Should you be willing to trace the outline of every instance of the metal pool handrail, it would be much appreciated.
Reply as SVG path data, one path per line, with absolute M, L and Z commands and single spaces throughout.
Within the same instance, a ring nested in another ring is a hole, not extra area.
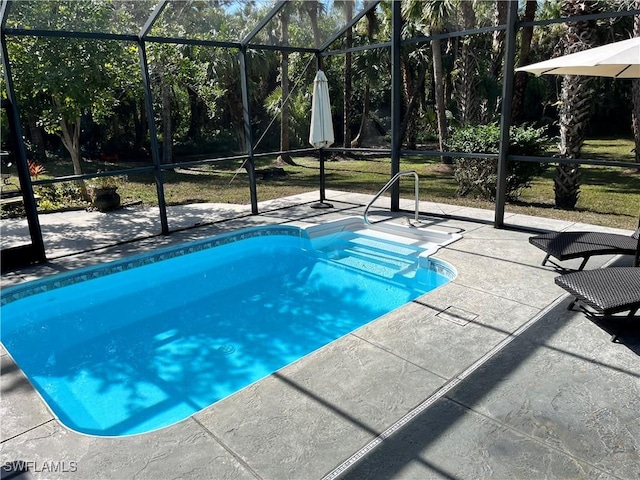
M 369 203 L 366 207 L 363 216 L 364 221 L 367 225 L 371 224 L 368 219 L 367 214 L 369 209 L 376 200 L 391 186 L 403 176 L 414 175 L 415 193 L 415 221 L 418 221 L 419 217 L 419 179 L 418 175 L 416 171 L 402 171 L 395 174 L 380 190 Z

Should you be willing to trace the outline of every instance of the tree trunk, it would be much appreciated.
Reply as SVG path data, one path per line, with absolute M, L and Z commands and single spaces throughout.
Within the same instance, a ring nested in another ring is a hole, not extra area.
M 476 60 L 473 54 L 473 48 L 471 44 L 472 38 L 467 38 L 462 40 L 462 45 L 460 55 L 456 62 L 456 69 L 458 73 L 455 80 L 455 88 L 456 92 L 455 99 L 458 107 L 460 123 L 464 126 L 476 123 L 479 117 L 479 100 L 476 94 L 480 84 Z
M 73 124 L 68 122 L 63 118 L 60 123 L 62 133 L 62 137 L 61 137 L 63 144 L 70 154 L 75 175 L 82 175 L 83 173 L 81 162 L 79 139 L 80 129 L 80 117 L 78 117 Z
M 170 103 L 171 99 L 171 87 L 163 76 L 161 79 L 161 101 L 163 141 L 162 150 L 162 163 L 167 164 L 173 162 L 172 145 L 172 130 L 171 107 Z
M 348 149 L 351 144 L 351 133 L 350 129 L 351 123 L 351 101 L 353 93 L 352 88 L 352 56 L 351 52 L 347 52 L 344 57 L 343 98 L 343 146 Z M 353 7 L 351 2 L 345 2 L 345 17 L 346 23 L 350 22 L 353 15 L 352 11 Z M 347 50 L 353 46 L 353 34 L 350 27 L 345 34 L 346 46 Z
M 589 79 L 572 75 L 565 75 L 562 82 L 559 113 L 560 138 L 559 149 L 560 156 L 566 158 L 580 158 L 581 148 L 584 142 L 586 128 L 591 112 L 590 91 L 589 87 L 590 83 Z M 574 209 L 579 198 L 580 188 L 580 164 L 562 164 L 557 167 L 554 183 L 555 201 L 556 207 L 566 209 Z
M 559 116 L 560 135 L 559 152 L 561 157 L 574 159 L 580 157 L 581 151 L 585 136 L 585 131 L 591 114 L 590 87 L 590 77 L 583 77 L 571 75 L 564 75 L 561 86 Z M 575 208 L 579 197 L 580 189 L 580 164 L 560 164 L 557 168 L 554 183 L 555 200 L 557 208 L 570 209 Z M 566 31 L 562 41 L 564 46 L 565 54 L 575 53 L 592 47 L 595 43 L 594 38 L 598 32 L 594 21 L 582 21 L 567 24 Z M 567 0 L 562 5 L 562 14 L 568 17 L 574 15 L 584 15 L 598 12 L 598 6 L 597 1 Z
M 458 73 L 454 81 L 455 97 L 454 97 L 458 107 L 460 124 L 465 125 L 473 124 L 479 119 L 479 100 L 476 94 L 479 88 L 480 80 L 480 76 L 478 72 L 477 60 L 474 54 L 474 36 L 468 36 L 461 39 L 459 43 L 461 44 L 459 56 L 455 59 L 455 69 Z M 476 16 L 472 2 L 465 1 L 460 3 L 464 26 L 465 30 L 470 30 L 476 27 Z
M 359 130 L 355 139 L 351 143 L 351 147 L 356 148 L 361 147 L 362 143 L 365 133 L 368 120 L 369 113 L 370 93 L 370 86 L 368 80 L 365 80 L 364 92 L 363 97 L 363 105 L 362 116 L 360 124 Z
M 554 180 L 554 184 L 555 204 L 557 208 L 573 210 L 580 196 L 580 165 L 576 163 L 572 164 L 559 164 L 556 168 L 556 174 Z
M 201 116 L 200 101 L 197 92 L 191 87 L 187 86 L 187 90 L 189 101 L 190 112 L 190 116 L 189 127 L 187 135 L 190 139 L 195 140 L 199 138 L 199 128 L 201 124 Z
M 400 127 L 400 138 L 406 138 L 407 148 L 410 149 L 416 149 L 416 124 L 414 114 L 419 102 L 421 91 L 423 89 L 427 70 L 425 65 L 422 62 L 419 67 L 418 78 L 411 82 L 411 90 L 407 95 L 405 110 L 403 114 L 403 120 Z
M 144 102 L 142 99 L 134 108 L 134 117 L 135 139 L 135 148 L 139 151 L 143 149 L 145 139 L 147 131 L 146 112 Z
M 314 38 L 314 44 L 316 48 L 319 48 L 321 43 L 321 37 L 320 30 L 318 24 L 318 12 L 319 4 L 317 0 L 310 0 L 306 2 L 307 7 L 313 34 Z
M 280 140 L 280 150 L 284 152 L 290 149 L 289 125 L 290 121 L 290 112 L 288 99 L 289 95 L 288 58 L 288 53 L 282 50 L 281 55 L 281 117 Z M 289 18 L 285 8 L 283 9 L 281 17 L 282 33 L 282 43 L 285 47 L 289 44 L 288 39 Z M 291 156 L 287 153 L 281 153 L 277 159 L 279 163 L 294 164 Z
M 400 127 L 399 137 L 401 138 L 401 144 L 405 144 L 408 149 L 414 149 L 416 145 L 411 145 L 411 140 L 407 134 L 408 125 L 411 120 L 410 114 L 408 110 L 411 97 L 415 89 L 413 74 L 414 70 L 407 55 L 403 55 L 401 61 L 402 87 L 402 94 L 401 115 L 402 121 Z
M 490 58 L 489 75 L 495 86 L 496 92 L 500 92 L 500 86 L 501 82 L 505 40 L 506 34 L 506 30 L 497 30 L 493 32 L 492 47 L 490 54 Z M 506 23 L 508 10 L 508 2 L 504 0 L 496 0 L 495 5 L 494 18 L 493 22 L 494 26 L 504 25 Z M 501 107 L 501 96 L 497 93 L 490 96 L 486 105 L 486 110 L 485 115 L 490 118 L 495 115 L 499 115 Z
M 370 105 L 370 83 L 368 75 L 364 75 L 364 87 L 362 113 L 359 129 L 355 139 L 351 143 L 351 147 L 356 148 L 361 147 L 366 131 L 368 121 Z M 375 10 L 371 10 L 366 14 L 367 24 L 367 37 L 370 42 L 373 42 L 374 29 L 376 21 Z
M 113 134 L 113 139 L 120 139 L 123 133 L 122 131 L 122 127 L 119 115 L 115 114 L 110 117 L 111 127 Z M 108 152 L 114 154 L 120 153 L 116 151 Z M 119 145 L 117 142 L 116 145 Z
M 61 131 L 61 137 L 63 144 L 68 151 L 71 157 L 74 173 L 77 175 L 82 175 L 83 171 L 81 162 L 80 143 L 79 139 L 80 135 L 80 126 L 81 118 L 77 117 L 74 123 L 67 122 L 64 118 L 60 121 Z M 86 201 L 90 201 L 90 197 L 87 191 L 85 182 L 82 180 L 78 180 L 77 184 L 81 192 L 82 198 Z
M 529 75 L 525 72 L 516 72 L 514 79 L 514 91 L 512 103 L 512 117 L 513 123 L 520 123 L 524 121 L 525 117 L 524 99 Z M 533 36 L 533 26 L 522 28 L 521 45 L 518 66 L 524 66 L 530 63 L 530 56 L 531 44 Z M 537 7 L 537 0 L 527 0 L 525 7 L 524 22 L 534 21 Z
M 491 63 L 490 72 L 494 80 L 498 81 L 502 74 L 502 66 L 504 50 L 504 43 L 506 34 L 505 30 L 496 30 L 493 34 L 491 57 Z M 494 16 L 494 26 L 504 25 L 506 23 L 508 10 L 508 2 L 503 0 L 496 0 L 496 6 Z
M 31 140 L 34 145 L 36 150 L 35 154 L 38 160 L 43 161 L 47 159 L 46 152 L 46 147 L 43 132 L 43 128 L 37 125 L 37 117 L 33 116 L 30 116 L 28 122 L 30 133 Z
M 434 88 L 438 129 L 439 139 L 439 145 L 440 151 L 444 152 L 448 149 L 446 145 L 447 139 L 447 125 L 446 112 L 444 98 L 444 84 L 442 60 L 441 49 L 441 41 L 435 38 L 431 43 L 433 58 Z M 441 159 L 442 163 L 447 164 L 453 163 L 451 157 L 442 155 Z

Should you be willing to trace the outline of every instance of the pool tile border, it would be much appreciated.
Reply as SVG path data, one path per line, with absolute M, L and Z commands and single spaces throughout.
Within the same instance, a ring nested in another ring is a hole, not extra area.
M 128 259 L 118 260 L 97 266 L 93 266 L 70 272 L 55 275 L 47 278 L 36 280 L 8 288 L 0 294 L 0 306 L 34 295 L 120 272 L 212 248 L 252 238 L 267 236 L 289 236 L 301 238 L 305 236 L 304 230 L 298 227 L 285 225 L 283 226 L 271 226 L 253 227 L 215 236 L 204 240 L 199 240 L 183 245 L 163 248 L 157 252 L 138 255 Z
M 0 306 L 34 295 L 120 272 L 212 248 L 248 239 L 266 236 L 290 236 L 302 238 L 308 238 L 305 229 L 296 226 L 286 225 L 251 227 L 233 232 L 221 234 L 207 239 L 194 241 L 184 245 L 163 248 L 157 252 L 138 255 L 128 259 L 118 260 L 101 265 L 88 267 L 78 270 L 60 274 L 10 287 L 0 293 Z M 427 257 L 420 262 L 420 266 L 445 277 L 450 281 L 456 278 L 457 273 L 453 267 L 437 259 Z

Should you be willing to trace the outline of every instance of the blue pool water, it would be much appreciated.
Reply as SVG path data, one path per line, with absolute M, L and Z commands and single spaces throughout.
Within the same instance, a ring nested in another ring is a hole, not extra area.
M 102 436 L 113 436 L 142 433 L 177 422 L 281 368 L 382 315 L 451 280 L 455 270 L 443 262 L 415 258 L 420 249 L 364 237 L 347 232 L 309 240 L 301 229 L 280 227 L 222 237 L 215 242 L 202 242 L 6 289 L 2 295 L 1 337 L 3 344 L 60 421 L 75 431 Z

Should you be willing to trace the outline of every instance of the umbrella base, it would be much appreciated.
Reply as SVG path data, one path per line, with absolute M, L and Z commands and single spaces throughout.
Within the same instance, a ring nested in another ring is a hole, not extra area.
M 325 202 L 323 201 L 321 201 L 310 205 L 311 208 L 318 209 L 322 209 L 333 208 L 333 205 Z

